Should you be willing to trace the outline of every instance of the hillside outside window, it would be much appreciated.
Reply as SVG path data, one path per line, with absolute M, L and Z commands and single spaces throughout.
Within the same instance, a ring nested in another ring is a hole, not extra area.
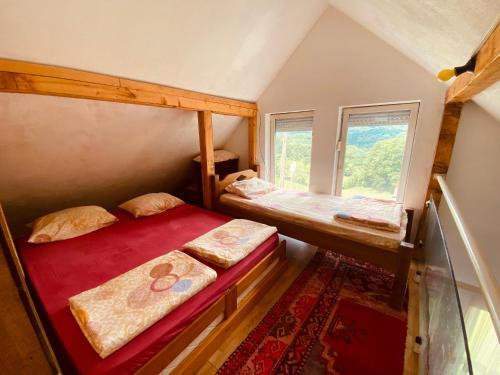
M 335 194 L 348 197 L 359 196 L 365 196 L 403 202 L 406 185 L 419 106 L 418 102 L 411 103 L 353 107 L 343 107 L 337 150 Z
M 309 191 L 311 160 L 313 113 L 311 110 L 306 112 L 281 113 L 271 115 L 271 125 L 270 154 L 271 158 L 270 173 L 270 180 L 278 186 L 283 188 L 301 191 Z

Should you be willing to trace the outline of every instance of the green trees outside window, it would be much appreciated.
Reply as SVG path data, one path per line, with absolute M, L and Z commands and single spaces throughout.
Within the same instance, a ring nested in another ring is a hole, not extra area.
M 300 191 L 309 191 L 309 182 L 311 163 L 312 131 L 278 131 L 275 135 L 275 156 L 274 158 L 275 184 L 280 187 Z
M 407 125 L 393 125 L 389 126 L 377 126 L 355 127 L 349 128 L 348 133 L 344 165 L 344 175 L 342 189 L 342 196 L 364 195 L 387 199 L 392 199 L 396 197 L 401 174 L 401 170 L 405 147 L 407 131 Z

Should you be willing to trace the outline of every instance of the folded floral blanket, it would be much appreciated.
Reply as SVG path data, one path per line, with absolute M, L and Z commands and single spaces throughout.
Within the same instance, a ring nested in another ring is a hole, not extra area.
M 400 227 L 390 222 L 369 217 L 359 216 L 355 214 L 343 213 L 338 213 L 334 216 L 336 220 L 350 224 L 358 225 L 366 227 L 375 229 L 388 231 L 393 232 L 399 233 Z
M 217 228 L 212 230 L 192 241 L 185 244 L 184 248 L 190 252 L 200 257 L 223 268 L 229 268 L 244 258 L 278 230 L 277 228 L 263 224 L 243 219 L 235 219 Z
M 69 299 L 70 309 L 87 339 L 101 358 L 105 358 L 151 326 L 185 301 L 216 280 L 217 275 L 215 271 L 186 254 L 176 250 L 141 265 L 95 288 L 83 292 Z
M 403 205 L 392 201 L 361 197 L 356 198 L 352 198 L 344 204 L 341 210 L 334 215 L 335 220 L 349 224 L 357 225 L 369 228 L 398 233 L 401 229 L 401 224 L 403 212 Z

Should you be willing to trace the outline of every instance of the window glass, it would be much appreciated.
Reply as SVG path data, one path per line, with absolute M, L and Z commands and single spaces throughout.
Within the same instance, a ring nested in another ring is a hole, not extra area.
M 416 119 L 411 109 L 393 110 L 370 112 L 370 106 L 352 113 L 344 112 L 342 126 L 344 141 L 340 141 L 341 162 L 338 168 L 338 178 L 341 182 L 337 187 L 337 194 L 348 197 L 361 195 L 376 198 L 394 200 L 401 200 L 404 189 L 412 142 L 408 142 L 409 135 L 413 136 L 412 122 Z
M 309 191 L 309 185 L 311 162 L 312 132 L 312 117 L 285 118 L 274 118 L 274 136 L 272 161 L 274 173 L 272 177 L 276 185 L 283 188 L 301 191 Z

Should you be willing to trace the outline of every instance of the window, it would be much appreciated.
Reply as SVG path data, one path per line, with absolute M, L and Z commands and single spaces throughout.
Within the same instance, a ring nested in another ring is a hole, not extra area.
M 403 202 L 417 116 L 420 103 L 416 103 L 397 104 L 343 108 L 342 113 L 340 136 L 337 145 L 337 168 L 335 190 L 335 194 L 350 197 L 357 195 L 362 195 L 377 198 L 395 200 L 399 202 Z
M 270 180 L 278 186 L 285 188 L 302 191 L 309 191 L 309 185 L 311 162 L 312 134 L 313 112 L 310 111 L 306 112 L 300 112 L 276 114 L 271 115 L 270 130 L 271 130 L 270 149 Z

